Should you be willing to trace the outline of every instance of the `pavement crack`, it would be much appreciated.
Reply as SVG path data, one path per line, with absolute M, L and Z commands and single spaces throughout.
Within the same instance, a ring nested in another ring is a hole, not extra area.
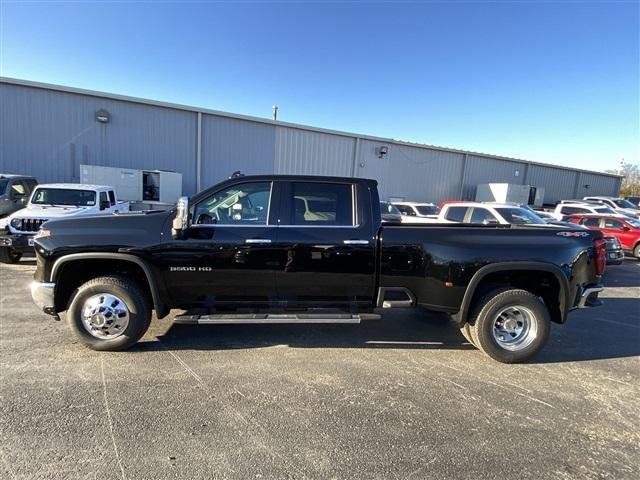
M 105 375 L 104 368 L 104 360 L 101 356 L 101 377 L 103 389 L 103 395 L 105 407 L 107 415 L 108 425 L 114 451 L 122 476 L 123 480 L 126 480 L 126 477 L 124 469 L 115 440 L 113 423 L 108 400 L 107 393 L 107 388 Z

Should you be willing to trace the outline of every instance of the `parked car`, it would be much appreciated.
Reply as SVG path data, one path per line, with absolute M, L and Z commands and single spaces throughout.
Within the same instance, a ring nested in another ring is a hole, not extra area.
M 539 210 L 533 210 L 533 213 L 539 217 L 546 223 L 550 225 L 557 226 L 565 228 L 572 225 L 579 226 L 581 225 L 572 224 L 566 221 L 558 220 L 549 212 L 537 209 Z
M 621 244 L 624 253 L 634 256 L 636 259 L 640 259 L 640 221 L 626 217 L 622 217 L 618 215 L 573 215 L 566 220 L 582 225 L 590 229 L 600 231 L 603 235 L 617 238 Z
M 623 263 L 624 257 L 624 253 L 620 241 L 615 237 L 609 236 L 605 236 L 604 239 L 606 242 L 606 265 L 619 265 Z
M 496 203 L 462 202 L 458 203 L 450 203 L 445 205 L 440 212 L 438 219 L 439 223 L 449 223 L 492 224 L 512 224 L 538 226 L 547 226 L 547 223 L 531 210 L 511 203 L 502 204 Z
M 129 210 L 129 203 L 117 201 L 115 189 L 110 186 L 106 186 L 79 184 L 40 184 L 34 190 L 25 208 L 15 212 L 5 219 L 5 231 L 0 234 L 0 263 L 14 263 L 20 260 L 24 253 L 33 250 L 33 238 L 41 225 L 50 220 L 62 218 L 83 217 L 99 214 L 110 214 Z
M 563 220 L 566 216 L 580 214 L 600 214 L 615 215 L 618 213 L 607 206 L 597 202 L 581 201 L 577 201 L 569 203 L 559 202 L 551 213 L 557 220 Z
M 612 208 L 617 213 L 629 216 L 636 218 L 640 218 L 640 207 L 625 199 L 617 197 L 595 196 L 584 197 L 584 200 L 597 202 Z
M 382 222 L 394 223 L 402 223 L 402 214 L 398 208 L 394 205 L 389 202 L 380 202 L 381 218 Z
M 601 233 L 584 230 L 472 225 L 381 225 L 376 181 L 355 178 L 265 175 L 229 179 L 190 198 L 182 197 L 174 210 L 55 220 L 43 224 L 35 238 L 37 265 L 31 290 L 33 299 L 44 312 L 56 316 L 64 310 L 71 329 L 85 346 L 98 350 L 124 350 L 138 341 L 150 325 L 152 308 L 161 319 L 173 308 L 188 310 L 174 320 L 179 323 L 355 323 L 380 316 L 373 309 L 416 306 L 449 313 L 469 342 L 496 360 L 509 363 L 524 361 L 539 351 L 548 339 L 551 321 L 565 323 L 569 310 L 599 305 L 600 279 L 605 267 L 605 242 Z M 308 211 L 298 207 L 305 199 Z
M 20 175 L 0 174 L 0 219 L 10 214 L 25 207 L 30 196 L 38 181 L 33 177 Z
M 439 209 L 435 204 L 431 203 L 407 202 L 392 202 L 394 206 L 396 206 L 403 216 L 402 223 L 435 223 L 437 219 Z
M 635 206 L 639 208 L 640 208 L 640 196 L 629 196 L 624 198 L 631 203 Z

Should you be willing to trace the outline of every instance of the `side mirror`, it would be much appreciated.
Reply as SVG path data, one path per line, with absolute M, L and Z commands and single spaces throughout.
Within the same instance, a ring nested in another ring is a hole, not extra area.
M 495 219 L 486 219 L 481 222 L 485 225 L 497 225 L 499 222 Z
M 105 210 L 110 208 L 111 205 L 109 201 L 107 200 L 102 200 L 104 201 L 100 201 L 99 209 L 101 210 Z
M 185 238 L 187 230 L 189 226 L 189 198 L 185 196 L 179 198 L 176 207 L 176 215 L 172 223 L 172 237 L 175 239 L 181 239 Z
M 625 231 L 629 231 L 632 229 L 628 226 L 624 225 L 621 228 L 621 230 Z

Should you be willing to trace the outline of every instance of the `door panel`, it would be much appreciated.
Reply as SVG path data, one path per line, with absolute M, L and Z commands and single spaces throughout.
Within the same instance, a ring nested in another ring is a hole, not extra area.
M 186 239 L 168 241 L 161 254 L 166 285 L 175 302 L 196 303 L 206 306 L 218 305 L 224 302 L 243 303 L 259 305 L 276 303 L 275 270 L 282 266 L 282 260 L 277 257 L 280 252 L 274 251 L 277 228 L 270 216 L 270 206 L 274 196 L 271 182 L 243 182 L 239 180 L 201 199 L 191 206 L 193 224 L 188 230 Z
M 364 196 L 367 192 L 358 191 L 350 184 L 321 184 L 313 185 L 309 182 L 294 182 L 290 184 L 284 184 L 281 196 L 281 214 L 277 245 L 281 252 L 280 257 L 285 259 L 282 270 L 276 272 L 277 295 L 289 306 L 320 306 L 328 302 L 331 306 L 356 304 L 369 306 L 373 303 L 375 272 L 375 241 L 371 226 L 371 217 L 362 212 L 352 213 L 355 206 L 369 204 Z

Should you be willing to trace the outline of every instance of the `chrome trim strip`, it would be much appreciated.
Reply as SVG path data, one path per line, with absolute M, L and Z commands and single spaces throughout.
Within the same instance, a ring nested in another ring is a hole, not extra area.
M 265 239 L 254 238 L 250 239 L 246 239 L 245 242 L 247 244 L 267 244 L 271 243 L 271 239 Z
M 604 287 L 600 285 L 596 286 L 587 288 L 583 290 L 578 304 L 578 308 L 587 308 L 586 303 L 590 295 L 594 293 L 598 293 L 604 290 Z
M 342 241 L 344 242 L 343 243 L 347 245 L 368 245 L 370 241 L 366 240 L 354 239 L 346 239 Z

